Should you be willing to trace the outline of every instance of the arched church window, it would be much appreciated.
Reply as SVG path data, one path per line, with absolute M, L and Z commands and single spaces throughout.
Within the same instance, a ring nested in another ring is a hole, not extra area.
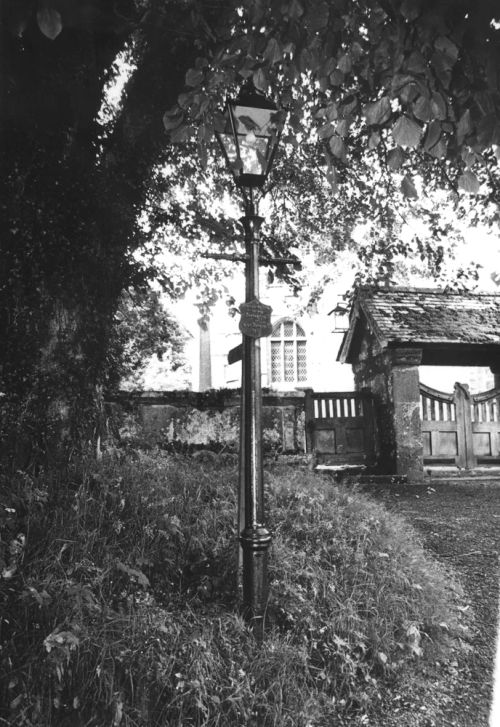
M 307 381 L 306 338 L 303 328 L 293 320 L 288 319 L 278 322 L 273 328 L 270 339 L 270 365 L 271 383 L 298 383 Z

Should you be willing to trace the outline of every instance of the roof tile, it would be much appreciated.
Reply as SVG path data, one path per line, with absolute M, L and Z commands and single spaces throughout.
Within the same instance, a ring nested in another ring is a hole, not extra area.
M 360 288 L 357 294 L 357 299 L 365 313 L 377 324 L 379 336 L 387 342 L 406 343 L 442 342 L 457 343 L 500 343 L 500 295 L 468 292 L 450 292 L 438 289 L 399 288 Z

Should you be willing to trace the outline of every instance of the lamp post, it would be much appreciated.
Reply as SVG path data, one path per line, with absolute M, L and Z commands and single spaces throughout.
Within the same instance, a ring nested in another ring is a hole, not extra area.
M 226 127 L 217 135 L 228 166 L 238 187 L 242 192 L 244 203 L 244 215 L 241 219 L 245 237 L 245 303 L 241 305 L 242 359 L 239 514 L 239 536 L 243 557 L 243 615 L 249 620 L 258 639 L 263 639 L 264 617 L 268 594 L 267 564 L 271 535 L 265 524 L 262 443 L 262 404 L 260 338 L 271 334 L 271 308 L 259 302 L 259 231 L 263 219 L 255 213 L 254 190 L 264 185 L 269 174 L 284 123 L 284 115 L 273 102 L 251 87 L 243 88 L 236 99 L 228 101 L 226 105 Z

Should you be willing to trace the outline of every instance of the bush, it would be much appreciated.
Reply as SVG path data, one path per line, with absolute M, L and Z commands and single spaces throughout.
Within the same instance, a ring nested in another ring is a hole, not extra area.
M 37 725 L 137 726 L 278 727 L 321 727 L 369 712 L 388 683 L 426 659 L 431 643 L 439 650 L 439 634 L 453 623 L 448 581 L 408 532 L 408 525 L 359 494 L 342 491 L 305 470 L 288 468 L 267 475 L 268 506 L 275 535 L 271 558 L 271 591 L 266 642 L 260 647 L 237 614 L 235 506 L 236 470 L 152 452 L 125 459 L 109 456 L 101 463 L 82 462 L 70 472 L 64 488 L 51 488 L 48 476 L 33 480 L 19 473 L 15 481 L 4 481 L 2 539 L 10 543 L 4 554 L 4 576 L 0 581 L 0 596 L 5 616 L 1 634 L 0 717 L 8 724 L 26 727 Z M 18 536 L 18 528 L 27 534 L 27 544 Z

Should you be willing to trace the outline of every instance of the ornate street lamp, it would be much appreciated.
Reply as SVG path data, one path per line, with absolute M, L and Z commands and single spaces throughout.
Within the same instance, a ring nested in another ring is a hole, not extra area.
M 284 112 L 279 110 L 275 103 L 258 92 L 250 85 L 242 89 L 237 98 L 228 100 L 226 104 L 226 129 L 218 137 L 228 166 L 238 187 L 250 189 L 262 187 L 266 181 L 272 165 L 283 127 Z
M 271 334 L 271 308 L 259 302 L 259 230 L 263 219 L 255 214 L 253 190 L 264 185 L 269 174 L 284 123 L 284 113 L 269 99 L 248 86 L 243 88 L 236 99 L 228 100 L 226 106 L 226 127 L 217 135 L 230 171 L 243 194 L 245 213 L 241 220 L 245 234 L 245 270 L 246 290 L 245 303 L 240 306 L 241 315 L 240 328 L 243 334 L 242 349 L 242 383 L 241 406 L 239 536 L 243 557 L 243 613 L 252 624 L 256 637 L 262 640 L 264 627 L 264 616 L 268 594 L 267 560 L 271 536 L 265 524 L 263 477 L 262 436 L 262 407 L 260 338 Z

